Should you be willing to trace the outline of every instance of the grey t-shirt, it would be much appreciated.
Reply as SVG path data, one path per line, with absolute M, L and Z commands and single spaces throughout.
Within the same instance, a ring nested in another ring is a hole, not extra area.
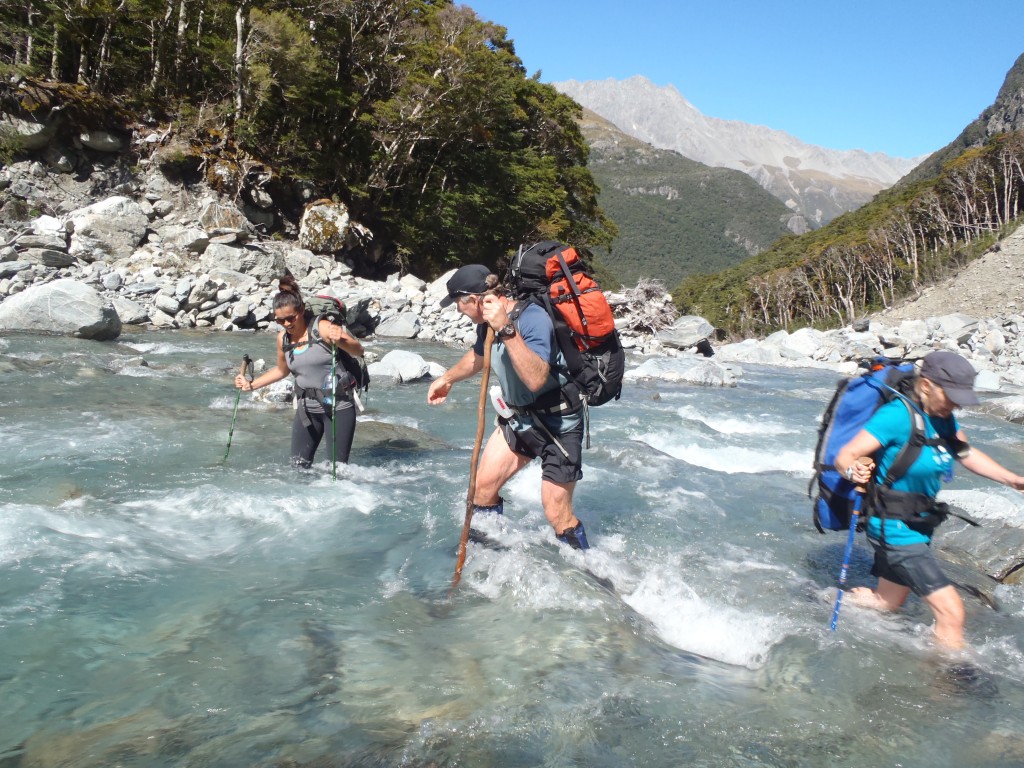
M 547 381 L 542 389 L 535 393 L 526 386 L 516 373 L 504 343 L 496 339 L 492 360 L 492 366 L 499 380 L 506 402 L 515 407 L 529 406 L 568 382 L 565 372 L 567 367 L 556 340 L 551 320 L 543 308 L 535 304 L 529 304 L 524 308 L 515 322 L 517 331 L 529 348 L 540 357 L 548 362 L 551 369 Z M 580 423 L 581 416 L 578 412 L 571 414 L 541 416 L 544 422 L 553 432 L 560 433 Z M 478 336 L 473 348 L 477 355 L 483 355 L 487 325 L 483 324 L 478 327 Z M 521 419 L 529 427 L 531 420 L 528 415 L 522 414 Z
M 289 369 L 295 376 L 295 388 L 300 389 L 314 389 L 323 388 L 326 380 L 328 387 L 332 360 L 332 350 L 320 342 L 298 347 L 286 354 L 286 359 Z M 351 407 L 352 403 L 345 397 L 347 389 L 340 386 L 336 389 L 337 408 Z M 314 399 L 306 398 L 306 409 L 311 412 L 323 412 L 321 404 Z M 336 367 L 336 375 L 340 376 L 342 381 L 350 374 L 339 363 Z

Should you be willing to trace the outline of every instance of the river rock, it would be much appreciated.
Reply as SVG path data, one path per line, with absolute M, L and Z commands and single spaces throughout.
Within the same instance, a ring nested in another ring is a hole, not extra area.
M 118 296 L 113 298 L 112 303 L 114 308 L 121 320 L 122 324 L 135 325 L 147 322 L 149 318 L 149 312 L 141 304 L 126 298 Z
M 324 267 L 324 260 L 307 248 L 290 248 L 285 251 L 284 256 L 285 265 L 295 278 L 300 281 L 300 285 L 305 286 L 304 279 L 313 272 Z M 323 285 L 323 278 L 317 278 Z
M 813 328 L 805 327 L 790 333 L 783 331 L 786 335 L 778 339 L 778 348 L 781 355 L 788 359 L 813 358 L 824 345 L 826 336 L 823 332 Z
M 148 218 L 139 204 L 126 197 L 115 196 L 73 212 L 69 216 L 69 222 L 73 228 L 69 252 L 87 262 L 99 260 L 108 261 L 131 256 L 144 237 L 148 226 Z
M 77 258 L 64 251 L 45 248 L 27 248 L 19 254 L 21 259 L 48 267 L 57 269 L 67 267 L 75 263 Z
M 120 334 L 122 323 L 114 307 L 90 286 L 72 279 L 60 279 L 49 283 L 30 287 L 0 304 L 0 329 L 68 335 L 97 340 L 107 340 L 115 338 Z
M 181 307 L 181 303 L 179 299 L 172 295 L 160 292 L 154 298 L 154 305 L 160 310 L 172 316 L 176 314 Z
M 300 223 L 299 236 L 299 246 L 315 253 L 331 253 L 339 251 L 345 247 L 351 218 L 347 208 L 343 203 L 326 200 L 319 200 L 310 204 L 304 212 Z
M 421 324 L 419 316 L 411 312 L 403 312 L 380 323 L 375 332 L 379 336 L 411 339 L 416 337 L 420 330 Z
M 625 380 L 650 379 L 658 379 L 671 382 L 683 382 L 706 386 L 714 386 L 733 387 L 737 386 L 737 376 L 743 374 L 738 368 L 713 362 L 702 357 L 686 355 L 677 357 L 655 357 L 645 360 L 636 368 L 626 371 Z
M 240 210 L 232 205 L 215 201 L 208 201 L 204 206 L 199 218 L 200 223 L 205 230 L 215 234 L 247 232 L 250 226 L 248 221 Z
M 963 564 L 979 568 L 992 579 L 999 582 L 1008 581 L 1017 583 L 1024 572 L 1024 529 L 988 517 L 981 519 L 979 527 L 974 527 L 952 516 L 939 530 L 937 540 L 942 551 L 947 557 Z M 999 504 L 1001 500 L 995 499 L 990 504 Z
M 112 153 L 124 150 L 128 145 L 128 139 L 119 136 L 109 131 L 103 130 L 93 130 L 89 132 L 80 133 L 79 140 L 83 146 L 87 147 L 96 151 Z
M 168 224 L 158 228 L 157 232 L 163 239 L 164 244 L 169 247 L 176 247 L 188 252 L 200 254 L 204 252 L 210 243 L 210 238 L 206 231 L 198 227 L 192 226 L 184 226 L 176 224 Z
M 393 350 L 385 355 L 380 361 L 372 364 L 368 369 L 372 379 L 377 376 L 401 383 L 419 380 L 427 376 L 431 370 L 430 365 L 418 354 L 401 350 Z
M 220 269 L 225 269 L 248 276 L 249 280 L 255 279 L 263 284 L 268 284 L 282 274 L 286 268 L 285 258 L 279 253 L 267 251 L 261 248 L 249 247 L 238 247 L 211 242 L 206 248 L 199 261 L 199 266 L 212 274 Z
M 259 281 L 248 275 L 235 270 L 223 268 L 214 268 L 209 270 L 209 276 L 211 279 L 219 282 L 231 289 L 232 295 L 250 294 L 259 288 Z
M 717 356 L 721 361 L 774 365 L 782 365 L 785 361 L 781 354 L 776 346 L 761 345 L 756 339 L 750 339 L 719 347 L 716 351 Z
M 35 263 L 27 260 L 17 260 L 13 261 L 0 262 L 0 279 L 6 279 L 26 270 L 31 270 Z
M 24 249 L 37 248 L 64 251 L 68 251 L 68 243 L 64 237 L 55 233 L 46 232 L 42 233 L 32 232 L 22 235 L 17 238 L 17 246 Z
M 19 118 L 5 112 L 0 112 L 0 132 L 11 137 L 14 143 L 21 148 L 27 150 L 36 150 L 44 148 L 56 134 L 60 124 L 58 117 L 59 113 L 53 111 L 45 121 L 27 120 Z
M 668 328 L 656 332 L 656 338 L 666 347 L 678 349 L 688 349 L 711 337 L 714 333 L 714 328 L 704 318 L 697 316 L 681 316 Z

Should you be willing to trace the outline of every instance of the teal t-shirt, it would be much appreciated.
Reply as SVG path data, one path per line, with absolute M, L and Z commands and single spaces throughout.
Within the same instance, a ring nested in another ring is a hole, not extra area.
M 881 449 L 875 478 L 881 483 L 902 447 L 910 438 L 911 422 L 907 407 L 903 401 L 896 399 L 880 408 L 868 421 L 864 429 L 879 441 Z M 941 488 L 943 477 L 952 470 L 954 458 L 945 445 L 932 446 L 924 445 L 917 459 L 903 476 L 893 483 L 893 490 L 915 493 L 935 498 Z M 887 544 L 898 546 L 930 542 L 930 537 L 907 526 L 905 522 L 898 520 L 885 520 L 885 538 Z M 959 426 L 954 416 L 943 418 L 926 415 L 924 417 L 926 438 L 942 437 L 948 439 L 956 436 Z M 876 517 L 870 517 L 866 531 L 871 538 L 881 538 L 881 521 Z

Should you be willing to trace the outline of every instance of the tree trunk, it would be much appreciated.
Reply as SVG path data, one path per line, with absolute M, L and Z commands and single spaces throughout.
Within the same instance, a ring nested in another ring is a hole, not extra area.
M 174 70 L 175 82 L 180 85 L 182 80 L 182 75 L 184 68 L 184 58 L 186 46 L 186 35 L 188 23 L 187 18 L 187 0 L 180 0 L 178 11 L 178 19 L 175 43 Z
M 165 49 L 166 32 L 169 27 L 175 6 L 174 0 L 166 0 L 164 16 L 161 24 L 155 25 L 152 46 L 153 68 L 150 83 L 150 90 L 156 94 L 160 86 L 160 80 L 163 75 L 163 53 Z
M 34 15 L 33 0 L 27 0 L 26 5 L 26 12 L 27 30 L 25 38 L 24 53 L 24 65 L 31 66 L 34 41 L 33 29 L 34 25 L 33 19 Z M 19 51 L 16 51 L 15 60 L 15 64 L 19 63 Z
M 59 61 L 60 39 L 59 29 L 56 22 L 53 27 L 53 35 L 51 51 L 50 76 L 50 81 L 57 81 L 59 78 Z
M 240 120 L 245 101 L 245 67 L 244 50 L 247 33 L 247 17 L 250 0 L 240 0 L 237 6 L 235 18 L 236 36 L 236 44 L 234 58 L 234 68 L 235 108 L 234 121 Z

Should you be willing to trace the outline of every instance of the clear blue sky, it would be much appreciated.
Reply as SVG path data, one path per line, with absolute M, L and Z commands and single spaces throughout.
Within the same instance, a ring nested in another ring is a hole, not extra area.
M 529 74 L 540 71 L 543 82 L 608 79 L 643 75 L 659 86 L 672 85 L 705 116 L 736 120 L 783 130 L 808 143 L 835 149 L 864 149 L 907 158 L 929 153 L 947 144 L 995 98 L 1009 68 L 1024 51 L 1024 0 L 787 0 L 704 0 L 463 0 L 481 17 L 506 27 Z

